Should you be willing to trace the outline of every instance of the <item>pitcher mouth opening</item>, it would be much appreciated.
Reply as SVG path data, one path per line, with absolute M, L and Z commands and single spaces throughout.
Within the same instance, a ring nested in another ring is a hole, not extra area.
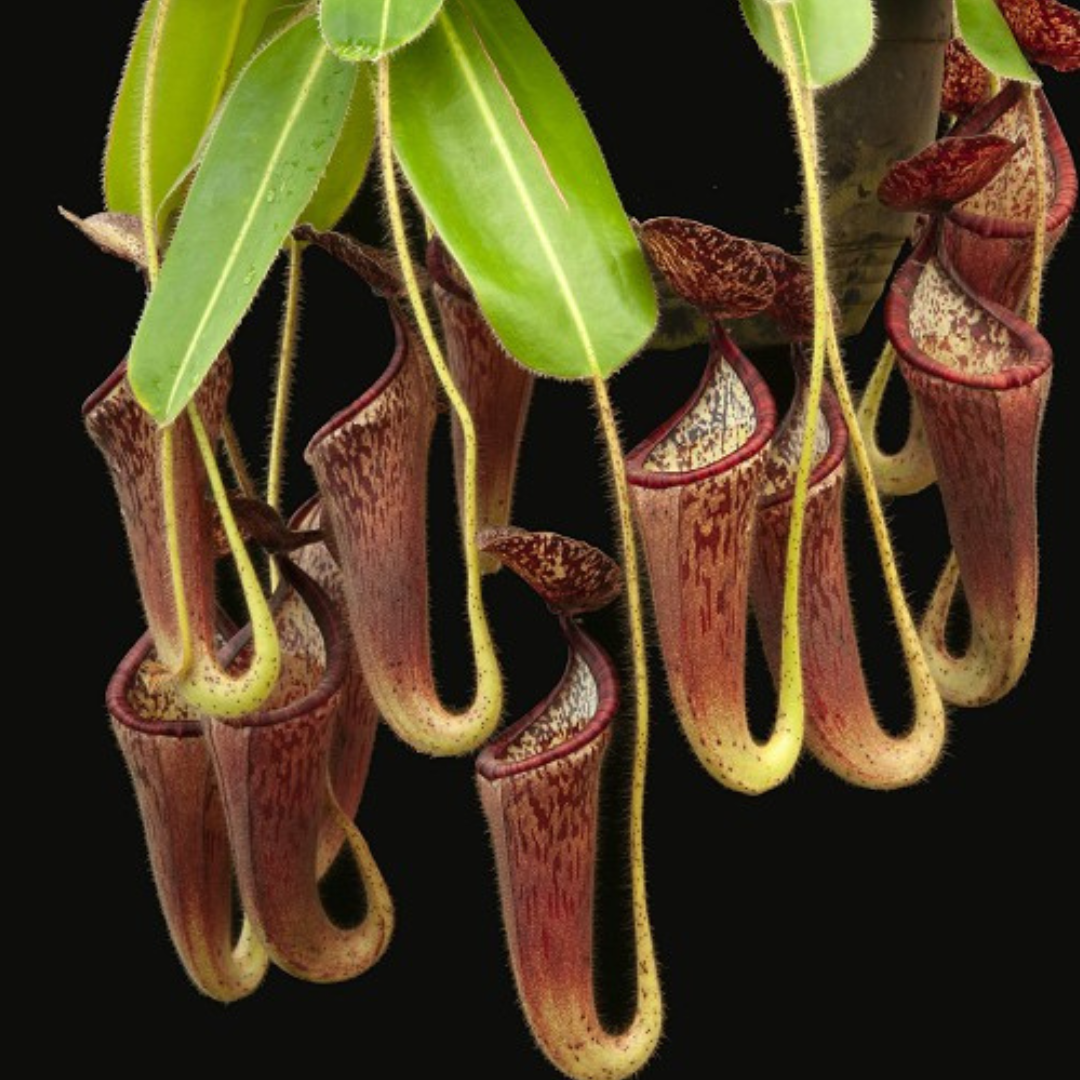
M 305 574 L 283 558 L 280 563 L 284 577 L 308 610 L 322 636 L 325 652 L 325 663 L 322 673 L 308 692 L 280 706 L 259 710 L 237 719 L 222 719 L 222 723 L 245 727 L 268 727 L 287 722 L 307 713 L 325 703 L 338 691 L 344 680 L 348 661 L 348 644 L 340 628 L 332 607 L 322 590 Z M 194 716 L 169 719 L 151 718 L 140 712 L 135 700 L 136 689 L 145 665 L 154 658 L 154 645 L 151 634 L 144 633 L 119 664 L 107 687 L 106 702 L 109 713 L 119 724 L 149 735 L 188 738 L 202 736 L 205 718 Z M 232 668 L 251 641 L 251 630 L 249 625 L 232 634 L 220 651 L 219 659 L 225 671 Z M 181 710 L 191 712 L 178 699 L 177 704 Z M 279 594 L 279 604 L 285 597 Z
M 710 342 L 710 353 L 704 373 L 694 393 L 682 407 L 664 422 L 626 456 L 626 476 L 631 485 L 646 488 L 663 489 L 691 484 L 728 471 L 758 454 L 774 435 L 778 421 L 776 405 L 766 381 L 745 356 L 724 329 L 714 325 Z M 729 364 L 747 394 L 754 417 L 754 429 L 737 448 L 697 467 L 668 470 L 650 466 L 650 459 L 694 412 L 713 383 L 716 366 L 725 362 Z
M 163 719 L 149 718 L 140 712 L 132 699 L 134 690 L 146 663 L 155 656 L 152 634 L 147 630 L 125 656 L 117 667 L 107 686 L 106 701 L 108 712 L 115 721 L 123 726 L 147 735 L 178 738 L 193 738 L 202 736 L 202 724 L 198 719 L 190 718 Z
M 812 488 L 822 483 L 843 465 L 847 454 L 850 438 L 838 399 L 827 383 L 823 388 L 820 407 L 828 435 L 828 445 L 816 462 L 810 474 L 808 486 Z M 795 490 L 793 480 L 776 490 L 764 495 L 758 504 L 758 512 L 789 503 L 794 499 Z
M 1013 311 L 981 296 L 954 273 L 942 244 L 938 243 L 939 230 L 931 227 L 900 269 L 886 299 L 884 314 L 886 331 L 902 361 L 930 376 L 975 390 L 1002 391 L 1029 385 L 1045 373 L 1052 365 L 1052 350 L 1047 340 L 1032 326 Z M 911 315 L 920 279 L 933 259 L 938 263 L 947 282 L 962 298 L 1000 324 L 1009 336 L 1017 352 L 1028 358 L 992 372 L 964 371 L 936 359 L 920 346 L 911 327 Z
M 389 363 L 373 384 L 357 398 L 332 415 L 312 436 L 304 453 L 304 458 L 308 461 L 319 446 L 378 399 L 401 372 L 404 366 L 408 345 L 407 337 L 402 324 L 403 315 L 393 302 L 388 302 L 394 333 L 394 347 Z
M 567 757 L 600 737 L 611 725 L 618 706 L 618 681 L 613 662 L 602 649 L 569 618 L 562 618 L 560 622 L 570 650 L 566 667 L 558 684 L 545 699 L 487 745 L 477 758 L 476 771 L 483 779 L 493 782 L 535 771 L 550 763 Z M 541 739 L 539 749 L 522 746 L 522 739 L 534 724 L 574 693 L 575 689 L 588 695 L 590 707 L 587 717 L 569 716 L 565 722 L 570 731 L 568 736 L 553 728 L 550 739 Z
M 127 371 L 127 358 L 124 358 L 112 371 L 92 392 L 85 400 L 81 407 L 81 415 L 84 419 L 109 396 L 126 377 Z
M 1065 136 L 1044 94 L 1038 91 L 1037 97 L 1042 125 L 1049 152 L 1048 159 L 1053 165 L 1056 194 L 1047 211 L 1045 229 L 1052 234 L 1066 225 L 1076 205 L 1078 194 L 1078 176 Z M 1032 222 L 985 214 L 966 208 L 961 204 L 952 208 L 945 217 L 950 223 L 983 238 L 1004 239 L 1032 239 L 1036 229 Z M 1021 106 L 1024 89 L 1020 83 L 1010 83 L 999 93 L 956 125 L 950 134 L 958 136 L 975 134 L 986 131 L 1012 109 Z

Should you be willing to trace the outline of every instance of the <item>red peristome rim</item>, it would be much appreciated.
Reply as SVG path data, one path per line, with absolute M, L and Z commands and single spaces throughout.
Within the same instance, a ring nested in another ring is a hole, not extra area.
M 142 665 L 148 660 L 154 649 L 152 634 L 147 630 L 125 656 L 110 679 L 106 691 L 106 705 L 112 719 L 123 726 L 148 735 L 182 738 L 201 736 L 202 728 L 198 720 L 149 720 L 139 715 L 131 704 L 129 693 L 133 683 Z
M 125 357 L 85 400 L 81 408 L 81 415 L 85 418 L 99 406 L 116 388 L 126 376 L 127 370 L 127 358 Z
M 320 444 L 331 436 L 381 395 L 402 369 L 408 345 L 402 322 L 404 317 L 394 301 L 387 299 L 395 334 L 395 342 L 393 354 L 386 368 L 373 385 L 352 402 L 331 416 L 315 433 L 311 438 L 304 453 L 305 461 L 309 462 Z
M 347 644 L 330 602 L 321 588 L 289 560 L 281 557 L 279 564 L 283 576 L 308 606 L 323 637 L 326 654 L 326 666 L 318 683 L 311 692 L 281 708 L 257 712 L 235 719 L 210 718 L 233 727 L 248 728 L 270 727 L 293 719 L 324 704 L 341 686 L 346 675 L 348 658 Z M 136 713 L 129 697 L 130 688 L 140 668 L 152 651 L 153 643 L 149 632 L 143 635 L 122 661 L 109 683 L 106 694 L 106 705 L 114 721 L 147 734 L 180 737 L 193 737 L 202 733 L 202 720 L 147 720 Z M 226 666 L 248 645 L 251 635 L 250 625 L 237 633 L 222 650 L 222 659 Z
M 683 406 L 627 455 L 625 465 L 628 482 L 637 487 L 661 489 L 687 485 L 730 470 L 757 454 L 773 436 L 777 423 L 777 408 L 767 383 L 722 327 L 714 323 L 712 328 L 709 359 L 696 391 Z M 645 468 L 645 462 L 653 451 L 696 405 L 710 382 L 718 360 L 718 352 L 727 360 L 751 397 L 757 422 L 753 434 L 744 444 L 731 453 L 706 466 L 682 472 L 656 472 Z
M 570 651 L 564 673 L 556 687 L 536 706 L 483 749 L 476 761 L 476 774 L 485 781 L 494 782 L 538 769 L 553 761 L 565 758 L 596 739 L 610 726 L 618 706 L 618 683 L 613 663 L 605 651 L 570 618 L 564 617 L 559 620 Z M 576 656 L 584 660 L 597 682 L 598 694 L 598 707 L 595 714 L 581 731 L 557 746 L 551 747 L 531 757 L 511 762 L 502 757 L 511 743 L 548 708 L 565 684 Z
M 127 376 L 128 361 L 126 356 L 85 400 L 81 407 L 81 414 L 84 419 L 109 397 Z M 227 359 L 226 350 L 222 350 L 211 366 L 211 370 Z
M 320 507 L 321 503 L 320 494 L 316 492 L 310 496 L 296 508 L 290 516 L 288 522 L 290 528 L 298 532 L 303 527 L 307 527 L 309 517 L 315 509 Z
M 977 295 L 952 270 L 938 241 L 940 228 L 934 227 L 927 230 L 914 251 L 899 270 L 886 298 L 884 309 L 884 322 L 887 333 L 901 359 L 921 371 L 955 385 L 986 391 L 1003 391 L 1029 385 L 1051 367 L 1053 359 L 1051 345 L 1037 330 L 1010 310 Z M 963 373 L 937 361 L 918 346 L 909 328 L 911 304 L 919 279 L 929 260 L 935 253 L 951 282 L 992 318 L 999 321 L 1030 357 L 1028 361 L 990 375 Z
M 1054 169 L 1056 191 L 1054 199 L 1047 211 L 1045 228 L 1052 233 L 1064 227 L 1076 206 L 1078 195 L 1078 174 L 1067 141 L 1044 92 L 1039 89 L 1037 96 L 1046 139 Z M 1025 239 L 1033 236 L 1035 224 L 979 214 L 956 206 L 947 213 L 946 218 L 952 225 L 988 239 Z M 951 135 L 972 135 L 985 131 L 1005 113 L 1019 104 L 1022 88 L 1019 83 L 1010 83 L 1005 89 L 953 129 Z
M 835 392 L 826 380 L 822 388 L 821 409 L 825 416 L 830 436 L 829 448 L 811 472 L 808 487 L 812 488 L 827 479 L 845 460 L 850 440 L 850 435 Z M 765 497 L 758 504 L 759 511 L 768 509 L 792 500 L 794 496 L 794 484 Z M 802 369 L 805 365 L 797 364 L 797 378 L 803 379 Z

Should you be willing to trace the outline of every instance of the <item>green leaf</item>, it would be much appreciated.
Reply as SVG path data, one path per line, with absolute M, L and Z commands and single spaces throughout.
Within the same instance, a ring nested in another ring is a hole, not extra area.
M 1040 85 L 1040 80 L 1021 50 L 1007 22 L 994 0 L 955 0 L 956 19 L 959 32 L 969 50 L 982 65 L 1001 78 Z
M 351 61 L 371 61 L 379 59 L 413 40 L 427 30 L 443 4 L 443 0 L 320 0 L 320 20 L 323 34 L 331 49 L 344 59 Z
M 289 232 L 313 195 L 341 132 L 359 69 L 339 60 L 326 48 L 313 17 L 296 23 L 268 45 L 246 67 L 224 107 L 184 207 L 157 284 L 149 298 L 133 342 L 129 362 L 129 379 L 137 399 L 161 423 L 171 422 L 186 405 L 243 316 Z
M 568 84 L 513 0 L 448 0 L 429 33 L 392 58 L 390 91 L 394 148 L 406 176 L 435 229 L 467 277 L 489 322 L 509 353 L 538 373 L 582 379 L 598 368 L 605 376 L 639 351 L 651 334 L 657 318 L 657 304 L 647 265 L 624 212 L 597 144 Z
M 781 70 L 784 66 L 780 41 L 777 35 L 773 12 L 777 7 L 783 10 L 796 50 L 800 55 L 803 79 L 814 90 L 839 82 L 855 71 L 869 55 L 874 43 L 875 15 L 872 0 L 740 0 L 744 17 L 753 36 L 768 59 Z
M 258 45 L 268 15 L 285 0 L 170 0 L 161 32 L 160 49 L 151 109 L 150 178 L 153 205 L 156 211 L 190 165 L 206 129 L 233 79 Z M 111 119 L 103 169 L 105 201 L 110 211 L 135 214 L 141 212 L 139 154 L 148 50 L 160 0 L 149 0 L 143 9 L 125 67 Z
M 360 69 L 349 107 L 348 117 L 327 168 L 311 201 L 298 220 L 313 225 L 317 230 L 326 231 L 332 229 L 345 214 L 364 181 L 372 154 L 375 135 L 374 101 L 369 70 Z

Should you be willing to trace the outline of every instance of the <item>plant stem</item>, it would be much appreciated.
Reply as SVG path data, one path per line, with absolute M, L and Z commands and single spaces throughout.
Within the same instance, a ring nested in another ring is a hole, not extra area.
M 1043 127 L 1036 87 L 1026 86 L 1024 92 L 1032 142 L 1032 151 L 1036 176 L 1036 196 L 1035 219 L 1033 225 L 1033 245 L 1030 281 L 1025 317 L 1030 324 L 1037 327 L 1041 312 L 1044 271 L 1047 255 L 1047 241 L 1046 222 L 1049 206 L 1049 192 L 1046 175 L 1046 157 Z
M 186 409 L 237 572 L 252 631 L 252 656 L 250 664 L 241 675 L 233 677 L 220 670 L 214 658 L 199 658 L 203 661 L 180 684 L 180 691 L 188 702 L 209 712 L 216 717 L 238 717 L 253 712 L 265 702 L 276 685 L 281 665 L 281 650 L 273 615 L 229 503 L 228 494 L 215 458 L 214 451 L 196 406 L 193 402 Z
M 147 50 L 140 118 L 140 132 L 138 157 L 140 208 L 145 248 L 147 271 L 151 289 L 156 283 L 160 268 L 156 230 L 156 208 L 153 201 L 152 164 L 152 116 L 163 30 L 169 11 L 171 0 L 158 0 Z
M 478 495 L 477 488 L 478 450 L 475 426 L 468 406 L 455 384 L 423 298 L 407 239 L 393 154 L 390 105 L 390 73 L 386 58 L 378 62 L 377 117 L 380 162 L 386 207 L 393 241 L 410 305 L 420 334 L 439 382 L 452 408 L 460 430 L 464 455 L 460 514 L 463 552 L 466 574 L 466 604 L 472 642 L 477 685 L 488 684 L 501 701 L 502 681 L 483 600 L 481 567 L 476 542 L 478 527 Z
M 272 421 L 266 488 L 266 501 L 274 510 L 280 510 L 284 475 L 285 447 L 288 425 L 288 413 L 294 369 L 299 323 L 303 245 L 291 236 L 287 246 L 288 258 L 287 283 L 280 343 Z M 280 578 L 276 560 L 270 561 L 270 576 L 271 588 L 275 588 Z

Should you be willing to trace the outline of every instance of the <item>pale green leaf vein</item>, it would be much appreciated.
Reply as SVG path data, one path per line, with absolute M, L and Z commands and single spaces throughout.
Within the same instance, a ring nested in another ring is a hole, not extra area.
M 455 60 L 459 66 L 494 145 L 520 199 L 525 213 L 551 269 L 591 367 L 596 371 L 599 365 L 589 331 L 563 266 L 505 138 L 463 44 L 444 11 L 439 16 L 440 24 L 445 33 Z M 490 56 L 484 48 L 485 55 Z
M 384 0 L 381 23 L 380 39 L 378 51 L 380 55 L 385 54 L 389 32 L 390 13 L 392 0 Z
M 468 12 L 463 9 L 462 14 L 469 23 L 479 46 L 490 66 L 494 76 L 516 116 L 523 132 L 530 142 L 554 191 L 566 209 L 570 209 L 568 201 L 551 168 L 548 159 L 525 118 L 518 103 L 506 82 L 501 71 L 491 55 L 486 43 Z
M 166 408 L 166 413 L 171 413 L 178 397 L 182 394 L 186 374 L 191 367 L 203 335 L 233 272 L 271 182 L 273 175 L 306 104 L 323 65 L 330 56 L 328 49 L 321 47 L 306 75 L 280 134 L 259 184 L 251 200 L 249 208 L 215 283 L 214 288 L 178 367 Z

